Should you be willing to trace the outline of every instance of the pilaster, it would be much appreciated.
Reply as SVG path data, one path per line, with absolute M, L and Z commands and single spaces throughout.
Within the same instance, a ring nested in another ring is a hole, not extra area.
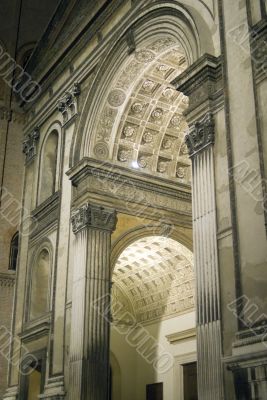
M 223 373 L 221 357 L 222 352 L 219 277 L 217 238 L 214 168 L 214 161 L 213 146 L 216 139 L 216 126 L 214 114 L 223 107 L 221 62 L 218 58 L 209 55 L 205 55 L 183 73 L 173 82 L 179 90 L 189 97 L 189 107 L 186 113 L 189 131 L 185 139 L 192 162 L 192 184 L 194 252 L 197 291 L 196 295 L 197 311 L 198 393 L 200 400 L 224 399 L 223 378 Z
M 109 309 L 110 289 L 110 252 L 111 234 L 116 225 L 116 214 L 114 210 L 86 203 L 74 212 L 71 219 L 73 228 L 75 234 L 72 309 L 70 356 L 69 400 L 83 399 L 106 400 L 108 395 L 109 365 L 109 321 L 106 317 L 105 310 Z

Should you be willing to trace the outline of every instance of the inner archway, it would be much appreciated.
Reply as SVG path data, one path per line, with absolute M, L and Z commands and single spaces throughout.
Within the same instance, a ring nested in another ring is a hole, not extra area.
M 179 359 L 190 355 L 195 361 L 196 343 L 194 333 L 195 326 L 194 297 L 194 277 L 192 252 L 184 246 L 171 238 L 159 236 L 148 236 L 136 240 L 122 251 L 115 265 L 112 276 L 112 315 L 111 338 L 111 350 L 118 362 L 121 372 L 121 388 L 122 398 L 146 400 L 146 390 L 152 385 L 152 390 L 161 390 L 155 386 L 161 384 L 165 399 L 170 399 L 177 386 L 176 379 L 181 380 L 183 376 L 183 369 L 178 370 Z M 177 388 L 182 392 L 183 384 Z

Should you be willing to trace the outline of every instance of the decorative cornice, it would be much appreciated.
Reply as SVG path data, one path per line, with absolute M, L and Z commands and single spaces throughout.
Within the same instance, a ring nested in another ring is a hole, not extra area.
M 59 216 L 59 210 L 60 192 L 56 192 L 42 203 L 38 207 L 33 210 L 31 215 L 32 221 L 30 239 L 32 239 L 37 235 L 52 225 L 58 222 Z
M 111 209 L 103 208 L 105 207 L 90 204 L 86 203 L 73 213 L 71 220 L 73 228 L 73 231 L 75 234 L 82 229 L 86 227 L 95 228 L 95 229 L 104 230 L 112 232 L 115 229 L 117 221 L 116 211 Z
M 207 113 L 202 120 L 196 122 L 191 128 L 190 132 L 186 135 L 185 140 L 189 152 L 189 156 L 192 157 L 210 145 L 214 145 L 215 135 L 215 129 L 214 119 L 212 113 Z
M 179 341 L 189 340 L 195 338 L 196 336 L 196 328 L 193 328 L 186 330 L 165 336 L 170 344 L 175 344 Z
M 23 142 L 23 153 L 25 154 L 26 160 L 26 164 L 28 164 L 31 162 L 32 162 L 36 155 L 37 142 L 39 141 L 40 133 L 39 127 L 36 127 L 33 131 L 33 132 L 27 135 Z
M 233 348 L 243 347 L 246 346 L 253 344 L 260 343 L 265 343 L 265 347 L 266 346 L 267 338 L 267 322 L 266 320 L 262 320 L 257 323 L 259 324 L 253 325 L 248 329 L 241 331 L 239 331 L 236 335 L 236 339 L 234 343 L 233 344 Z
M 57 106 L 58 110 L 62 113 L 63 117 L 63 123 L 66 124 L 73 116 L 77 114 L 78 110 L 77 109 L 77 99 L 81 92 L 80 88 L 80 84 L 76 82 L 73 86 L 71 90 L 65 92 L 61 99 L 59 99 Z
M 232 356 L 224 357 L 222 360 L 224 364 L 225 364 L 227 369 L 233 372 L 244 368 L 255 367 L 266 365 L 267 365 L 267 361 L 266 350 L 265 348 L 264 350 L 251 352 L 251 351 L 236 355 Z
M 189 97 L 189 106 L 185 113 L 185 114 L 190 125 L 191 114 L 195 114 L 202 115 L 211 110 L 214 111 L 223 104 L 223 92 L 222 69 L 221 58 L 207 54 L 205 54 L 201 57 L 181 74 L 174 80 L 172 82 L 178 91 Z M 197 113 L 198 108 L 201 111 Z
M 34 339 L 48 335 L 50 331 L 50 325 L 51 325 L 49 316 L 48 318 L 47 316 L 45 320 L 41 319 L 36 325 L 28 326 L 18 335 L 24 343 L 25 342 L 29 342 Z
M 157 177 L 121 166 L 86 157 L 67 172 L 73 186 L 73 206 L 79 206 L 87 201 L 93 204 L 100 204 L 109 207 L 111 203 L 116 205 L 116 211 L 124 213 L 129 213 L 129 205 L 136 215 L 149 218 L 153 220 L 158 220 L 171 221 L 171 225 L 182 225 L 191 227 L 192 220 L 191 192 L 189 187 L 185 185 L 177 185 L 177 183 L 161 177 Z

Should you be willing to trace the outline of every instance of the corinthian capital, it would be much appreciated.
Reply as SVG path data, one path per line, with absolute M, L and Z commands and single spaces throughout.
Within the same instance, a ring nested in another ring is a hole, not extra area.
M 195 122 L 195 123 L 191 128 L 190 132 L 186 135 L 185 139 L 188 149 L 190 158 L 197 153 L 201 151 L 210 145 L 214 144 L 215 136 L 214 121 L 212 113 L 207 113 L 203 119 L 199 121 Z
M 106 208 L 99 206 L 86 203 L 74 212 L 71 218 L 73 228 L 73 232 L 76 233 L 82 229 L 88 227 L 97 229 L 102 230 L 106 230 L 111 232 L 115 230 L 117 220 L 116 211 L 111 209 Z

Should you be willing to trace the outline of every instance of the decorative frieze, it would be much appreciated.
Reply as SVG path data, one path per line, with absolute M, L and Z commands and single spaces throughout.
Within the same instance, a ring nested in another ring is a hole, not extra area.
M 71 218 L 72 223 L 73 227 L 73 232 L 76 233 L 82 229 L 86 227 L 90 227 L 92 228 L 104 230 L 112 232 L 115 228 L 117 220 L 116 211 L 99 206 L 87 203 L 82 206 L 77 210 L 73 214 Z
M 83 196 L 88 195 L 88 200 L 95 201 L 96 196 L 102 199 L 101 203 L 108 200 L 115 199 L 120 206 L 120 212 L 127 212 L 129 205 L 134 206 L 138 212 L 139 208 L 143 215 L 148 217 L 158 215 L 158 209 L 165 213 L 172 213 L 173 223 L 179 215 L 179 219 L 183 215 L 184 222 L 190 219 L 191 226 L 191 215 L 192 211 L 191 202 L 191 193 L 187 190 L 181 190 L 177 185 L 162 177 L 149 178 L 143 174 L 138 174 L 136 170 L 126 170 L 122 167 L 88 158 L 83 160 L 80 165 L 76 166 L 67 173 L 70 178 L 75 189 L 73 193 L 74 201 Z M 148 155 L 143 154 L 137 160 L 138 166 L 144 170 L 150 161 Z
M 77 114 L 78 110 L 77 109 L 77 99 L 81 92 L 79 83 L 76 82 L 70 91 L 66 91 L 63 96 L 58 102 L 57 109 L 62 113 L 63 117 L 63 122 L 64 124 L 68 122 L 73 116 Z
M 190 132 L 185 137 L 185 142 L 188 148 L 189 156 L 191 157 L 204 149 L 208 146 L 214 144 L 215 136 L 215 127 L 213 115 L 209 112 L 201 120 L 196 122 L 191 128 Z
M 26 160 L 26 164 L 29 164 L 35 158 L 37 149 L 37 144 L 39 140 L 40 136 L 40 132 L 39 127 L 36 127 L 33 131 L 32 133 L 28 134 L 23 142 L 23 153 L 25 154 Z

